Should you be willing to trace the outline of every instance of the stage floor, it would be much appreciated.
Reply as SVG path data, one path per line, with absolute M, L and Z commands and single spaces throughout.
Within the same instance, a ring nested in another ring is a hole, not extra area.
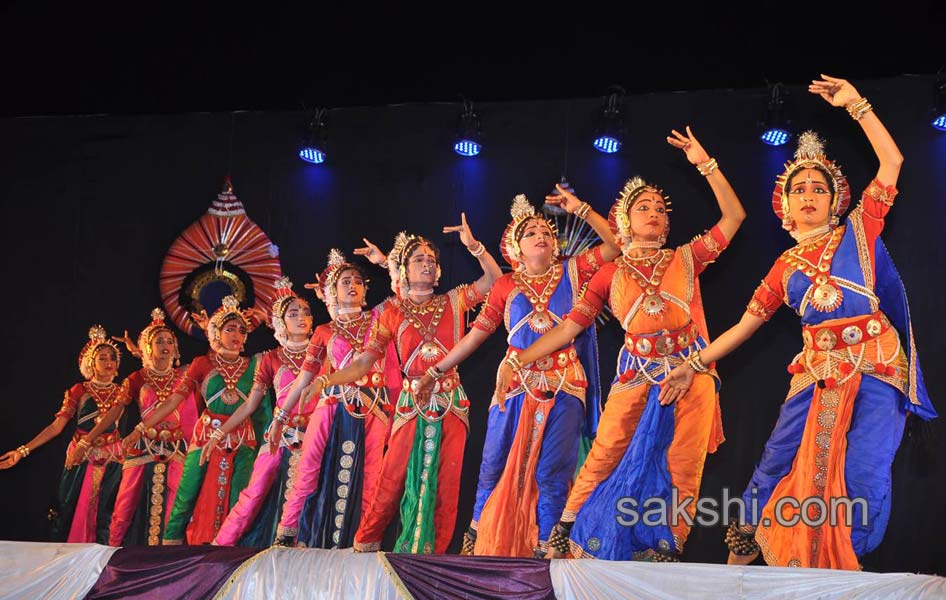
M 689 598 L 710 599 L 853 598 L 915 599 L 946 598 L 946 578 L 925 575 L 693 564 L 659 564 L 581 560 L 546 560 L 388 554 L 358 554 L 348 551 L 198 547 L 114 548 L 92 544 L 0 542 L 0 598 L 35 599 L 124 598 L 204 598 L 241 599 L 342 598 L 390 600 L 409 598 L 437 599 L 462 598 L 593 600 L 627 598 L 654 599 Z

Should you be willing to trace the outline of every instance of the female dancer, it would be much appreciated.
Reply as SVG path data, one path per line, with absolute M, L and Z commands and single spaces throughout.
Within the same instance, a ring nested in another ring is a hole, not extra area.
M 723 441 L 715 376 L 702 375 L 682 401 L 673 406 L 658 403 L 659 382 L 676 366 L 705 344 L 706 332 L 697 277 L 724 250 L 746 216 L 734 191 L 688 127 L 686 136 L 674 130 L 667 142 L 685 152 L 687 158 L 706 177 L 723 214 L 714 229 L 675 249 L 662 249 L 669 229 L 668 203 L 661 191 L 635 177 L 626 184 L 612 211 L 624 255 L 599 270 L 566 320 L 517 356 L 509 355 L 500 368 L 497 393 L 507 390 L 514 372 L 522 372 L 523 366 L 565 345 L 592 322 L 607 301 L 626 332 L 624 345 L 619 354 L 617 370 L 598 428 L 598 434 L 567 501 L 560 522 L 549 535 L 550 556 L 560 556 L 570 550 L 575 556 L 625 560 L 634 558 L 677 561 L 689 530 L 684 519 L 652 526 L 644 518 L 633 523 L 616 519 L 615 506 L 622 499 L 660 498 L 669 507 L 677 495 L 682 499 L 698 497 L 704 459 Z M 692 503 L 687 508 L 691 518 L 695 508 Z
M 600 392 L 597 375 L 598 355 L 592 327 L 572 345 L 567 345 L 521 370 L 521 380 L 509 391 L 492 399 L 472 521 L 464 537 L 464 554 L 515 556 L 545 556 L 549 533 L 561 514 L 575 470 L 582 430 L 595 431 L 600 411 Z M 508 331 L 509 355 L 515 355 L 566 317 L 582 290 L 600 266 L 621 254 L 605 219 L 561 186 L 556 186 L 559 194 L 546 197 L 546 201 L 586 220 L 606 243 L 559 262 L 555 225 L 537 213 L 522 194 L 516 197 L 511 208 L 512 218 L 503 235 L 502 254 L 515 271 L 497 279 L 471 331 L 430 371 L 437 375 L 451 370 L 471 354 L 504 322 Z M 432 375 L 423 375 L 418 385 L 417 397 L 425 397 L 436 380 Z M 591 366 L 593 376 L 587 377 L 583 364 Z
M 375 362 L 370 372 L 353 385 L 334 386 L 313 397 L 318 404 L 305 436 L 295 482 L 287 496 L 277 534 L 277 545 L 290 546 L 296 541 L 303 547 L 350 548 L 361 515 L 366 513 L 376 486 L 384 447 L 390 427 L 389 390 L 400 390 L 401 378 L 393 345 L 388 344 L 385 356 Z M 363 310 L 367 288 L 362 270 L 347 261 L 340 251 L 333 249 L 329 254 L 327 267 L 318 278 L 316 293 L 326 306 L 333 321 L 316 328 L 308 347 L 305 364 L 290 393 L 294 402 L 319 372 L 327 373 L 343 369 L 363 350 L 371 325 L 381 313 L 387 301 L 370 311 Z
M 462 243 L 480 262 L 485 274 L 471 285 L 461 285 L 442 295 L 433 294 L 440 277 L 439 253 L 430 241 L 420 236 L 399 234 L 389 257 L 389 265 L 397 271 L 403 296 L 396 303 L 387 307 L 373 327 L 364 351 L 347 367 L 335 373 L 321 375 L 314 384 L 315 393 L 330 386 L 354 382 L 368 374 L 373 364 L 383 356 L 389 343 L 395 342 L 405 378 L 395 414 L 388 450 L 384 457 L 374 498 L 355 535 L 354 547 L 358 552 L 379 550 L 384 530 L 400 502 L 403 531 L 396 542 L 395 551 L 418 553 L 443 553 L 450 542 L 455 524 L 462 458 L 467 434 L 469 404 L 455 369 L 440 378 L 429 400 L 421 402 L 414 395 L 419 378 L 457 343 L 463 334 L 463 314 L 477 305 L 501 273 L 494 259 L 487 253 L 484 245 L 473 238 L 464 215 L 460 226 L 444 227 L 444 232 L 459 232 Z
M 211 542 L 242 489 L 247 486 L 256 452 L 257 442 L 270 418 L 271 412 L 269 401 L 265 399 L 251 417 L 246 419 L 234 430 L 224 433 L 220 428 L 226 418 L 235 412 L 250 394 L 259 356 L 248 358 L 240 355 L 251 324 L 250 317 L 239 310 L 239 304 L 234 296 L 225 296 L 221 306 L 208 320 L 207 331 L 212 350 L 206 355 L 195 358 L 172 395 L 142 420 L 124 441 L 127 448 L 133 446 L 143 434 L 160 422 L 191 394 L 195 394 L 202 410 L 193 433 L 178 489 L 162 540 L 165 545 L 187 543 L 195 545 Z M 200 465 L 202 446 L 212 437 L 218 444 L 210 458 L 209 465 Z
M 220 428 L 225 436 L 235 429 L 257 410 L 267 391 L 271 388 L 275 390 L 276 401 L 275 416 L 287 426 L 278 438 L 266 437 L 256 459 L 249 484 L 242 491 L 237 502 L 231 509 L 214 540 L 214 544 L 225 545 L 269 546 L 273 541 L 284 497 L 294 485 L 303 439 L 315 402 L 303 402 L 291 413 L 281 409 L 294 380 L 303 369 L 309 335 L 312 331 L 313 318 L 308 302 L 293 293 L 290 280 L 284 276 L 275 282 L 276 297 L 271 310 L 271 321 L 279 347 L 264 353 L 257 366 L 252 390 L 246 402 L 238 408 Z M 218 440 L 212 437 L 203 445 L 199 464 L 204 465 L 218 447 Z
M 187 441 L 194 427 L 196 415 L 193 399 L 188 399 L 155 426 L 148 429 L 125 455 L 121 480 L 111 522 L 109 545 L 158 545 L 177 490 L 187 449 Z M 114 339 L 124 342 L 132 354 L 141 358 L 144 366 L 125 379 L 128 400 L 137 399 L 141 415 L 146 416 L 160 403 L 167 399 L 183 374 L 183 370 L 174 368 L 179 356 L 176 336 L 165 323 L 163 311 L 156 308 L 151 312 L 152 322 L 140 332 L 136 345 L 126 336 Z M 118 420 L 124 407 L 116 405 L 98 422 L 89 435 L 94 438 Z
M 890 509 L 891 466 L 909 411 L 926 420 L 937 416 L 925 389 L 915 347 L 904 288 L 879 236 L 895 196 L 902 158 L 896 144 L 867 101 L 848 81 L 823 75 L 808 88 L 833 106 L 843 106 L 861 127 L 880 161 L 877 174 L 843 224 L 838 223 L 850 200 L 849 186 L 839 167 L 825 156 L 820 140 L 811 131 L 801 136 L 795 157 L 776 180 L 772 208 L 798 244 L 781 255 L 754 294 L 741 321 L 695 355 L 687 368 L 674 369 L 661 394 L 671 399 L 679 396 L 702 365 L 722 358 L 754 334 L 784 302 L 801 317 L 803 349 L 788 366 L 793 378 L 778 420 L 744 495 L 748 506 L 755 497 L 763 513 L 748 515 L 748 522 L 732 523 L 727 534 L 731 563 L 747 564 L 761 552 L 769 565 L 858 569 L 858 557 L 874 549 L 883 537 Z M 856 499 L 852 506 L 827 506 L 834 499 Z M 819 499 L 799 512 L 801 500 Z M 797 525 L 786 526 L 793 517 L 803 519 Z M 780 506 L 780 499 L 796 500 Z
M 62 406 L 51 423 L 27 443 L 0 456 L 0 469 L 11 468 L 34 450 L 60 434 L 70 419 L 76 416 L 76 429 L 67 450 L 67 459 L 60 482 L 52 537 L 54 541 L 107 544 L 109 540 L 109 525 L 121 474 L 122 453 L 119 433 L 113 424 L 102 435 L 94 437 L 89 434 L 95 421 L 116 405 L 127 405 L 127 396 L 125 388 L 114 383 L 120 360 L 120 352 L 101 326 L 97 325 L 89 330 L 89 339 L 79 354 L 79 369 L 86 381 L 75 385 L 66 391 Z

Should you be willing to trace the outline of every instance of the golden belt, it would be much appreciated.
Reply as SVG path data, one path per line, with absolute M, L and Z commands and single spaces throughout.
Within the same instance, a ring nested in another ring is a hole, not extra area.
M 554 352 L 531 363 L 522 366 L 523 370 L 544 371 L 563 369 L 571 365 L 579 362 L 578 356 L 574 346 L 573 346 Z M 518 356 L 521 350 L 510 346 L 506 356 Z
M 892 327 L 889 320 L 880 310 L 870 315 L 849 319 L 832 320 L 821 324 L 803 327 L 802 335 L 804 346 L 809 349 L 824 351 L 838 350 L 857 345 L 878 337 Z
M 92 442 L 92 446 L 100 447 L 118 442 L 121 440 L 121 434 L 117 429 L 108 433 L 104 433 L 100 435 Z M 73 435 L 73 441 L 77 442 L 87 434 L 88 432 L 77 431 Z
M 385 386 L 385 375 L 381 372 L 372 372 L 357 380 L 354 384 L 359 387 L 363 387 L 380 388 Z
M 440 379 L 435 381 L 433 386 L 432 393 L 448 393 L 460 386 L 460 379 L 457 373 L 454 371 L 445 375 Z M 402 389 L 406 391 L 417 392 L 418 380 L 422 377 L 405 377 L 402 381 Z
M 687 348 L 698 338 L 699 332 L 695 324 L 691 322 L 682 327 L 672 330 L 664 330 L 650 334 L 638 334 L 626 333 L 624 345 L 630 353 L 645 358 L 663 357 L 678 353 Z

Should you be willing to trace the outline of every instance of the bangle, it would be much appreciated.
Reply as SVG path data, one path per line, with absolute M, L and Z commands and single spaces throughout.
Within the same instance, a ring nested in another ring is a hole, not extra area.
M 89 448 L 92 444 L 85 438 L 81 438 L 76 442 L 77 447 L 85 448 Z
M 141 421 L 136 425 L 134 429 L 143 435 L 147 434 L 146 433 L 146 429 L 147 429 L 143 421 Z
M 22 457 L 20 458 L 25 458 L 29 455 L 31 451 L 29 447 L 26 445 L 20 445 L 16 450 L 16 452 Z
M 696 166 L 699 173 L 704 176 L 707 176 L 714 172 L 718 168 L 718 164 L 715 158 L 711 158 L 706 161 Z
M 218 442 L 224 438 L 226 434 L 219 427 L 210 434 L 209 438 L 214 440 Z
M 289 422 L 290 416 L 289 412 L 284 410 L 280 407 L 274 407 L 274 420 L 275 420 L 283 424 L 287 424 Z
M 505 358 L 503 362 L 509 366 L 513 371 L 519 373 L 522 369 L 522 364 L 517 354 L 511 354 Z
M 433 365 L 427 369 L 426 374 L 434 380 L 438 380 L 442 378 L 445 373 L 439 369 L 436 365 Z
M 321 384 L 323 389 L 330 387 L 330 382 L 329 375 L 325 374 L 320 376 L 316 379 L 316 382 Z
M 468 245 L 467 249 L 473 256 L 478 258 L 480 256 L 485 252 L 485 245 L 481 242 L 477 242 L 476 246 L 469 247 Z
M 850 116 L 856 121 L 861 119 L 864 115 L 873 110 L 872 105 L 866 100 L 868 99 L 862 97 L 850 103 L 845 107 Z
M 702 373 L 706 373 L 710 370 L 702 361 L 699 355 L 699 351 L 694 351 L 687 357 L 686 362 L 689 367 L 696 373 L 700 374 Z
M 582 202 L 580 207 L 574 212 L 575 216 L 583 220 L 585 220 L 587 216 L 591 209 L 591 205 L 587 202 Z

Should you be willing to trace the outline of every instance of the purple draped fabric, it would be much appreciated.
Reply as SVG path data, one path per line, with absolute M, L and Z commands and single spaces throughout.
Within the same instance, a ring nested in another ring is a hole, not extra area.
M 385 557 L 410 593 L 418 600 L 481 599 L 554 600 L 554 596 L 548 560 L 498 557 L 469 557 L 461 556 L 392 554 Z
M 211 598 L 237 568 L 261 550 L 256 548 L 208 546 L 128 547 L 117 550 L 113 555 L 86 599 L 141 599 L 168 598 L 193 600 Z

